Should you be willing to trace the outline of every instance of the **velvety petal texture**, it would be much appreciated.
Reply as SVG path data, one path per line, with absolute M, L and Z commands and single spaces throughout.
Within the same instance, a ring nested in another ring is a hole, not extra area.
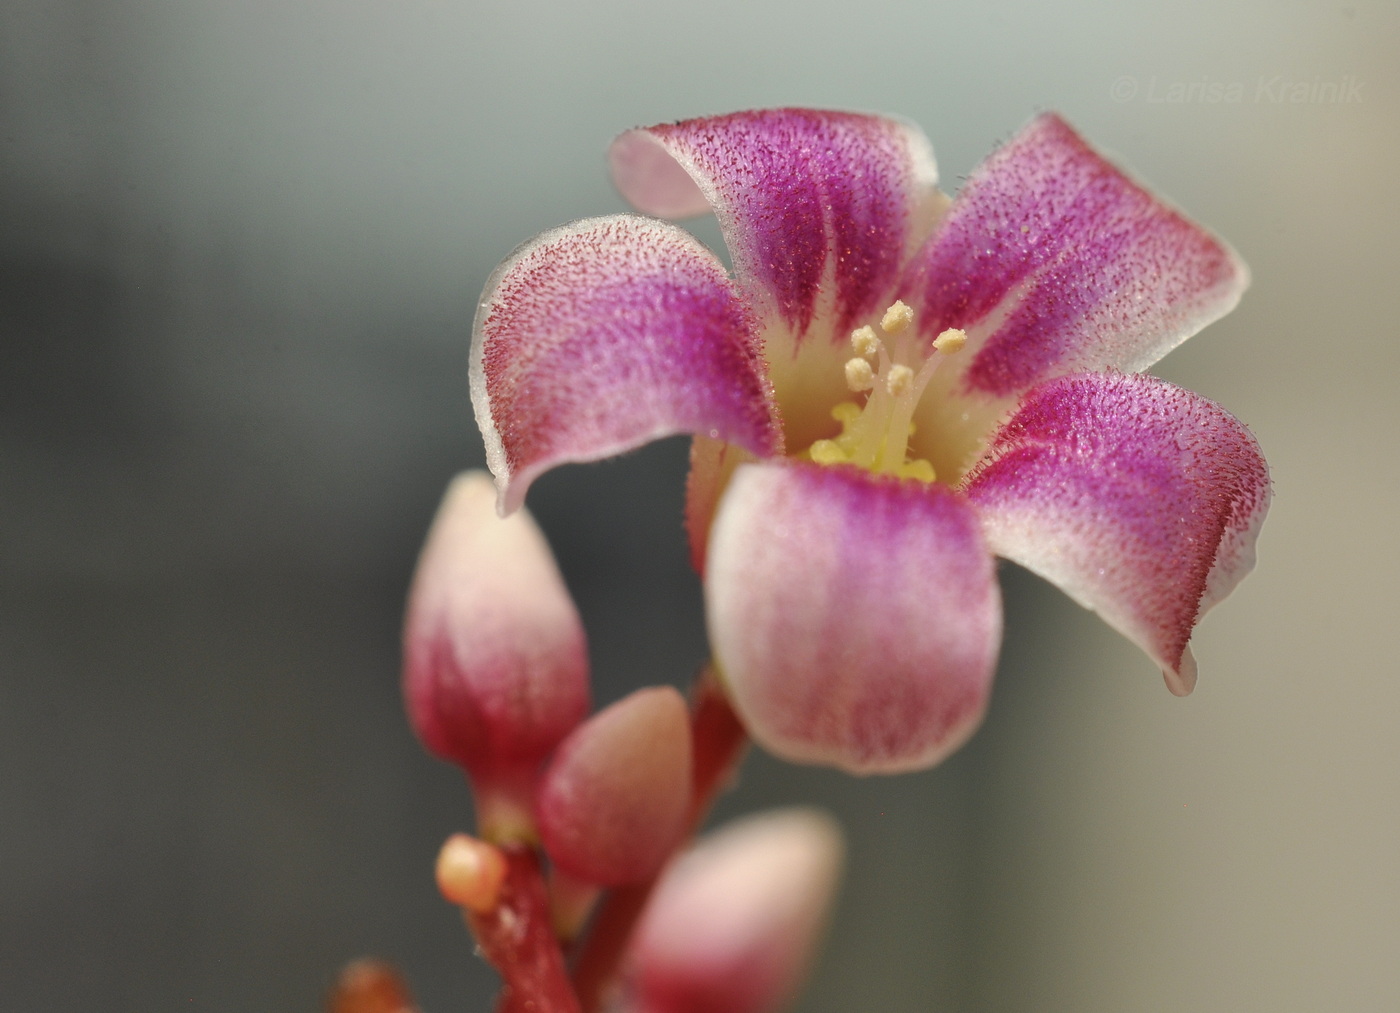
M 736 708 L 756 741 L 776 754 L 792 761 L 833 765 L 855 773 L 894 772 L 929 767 L 964 742 L 980 719 L 988 696 L 1001 636 L 1001 605 L 990 555 L 971 507 L 947 487 L 880 477 L 848 466 L 826 467 L 792 462 L 740 466 L 724 496 L 711 533 L 705 585 L 710 638 L 718 668 Z
M 614 179 L 621 193 L 641 211 L 669 218 L 716 211 L 739 277 L 763 312 L 776 314 L 797 336 L 807 333 L 821 309 L 829 312 L 835 329 L 824 333 L 844 337 L 857 322 L 884 309 L 908 253 L 927 231 L 940 204 L 936 190 L 937 173 L 930 144 L 917 128 L 888 117 L 792 108 L 738 113 L 632 130 L 618 138 L 609 153 Z
M 631 951 L 630 992 L 622 1007 L 630 1013 L 774 1013 L 788 1004 L 810 960 L 835 892 L 844 850 L 840 830 L 831 818 L 815 810 L 791 809 L 760 814 L 728 825 L 705 838 L 667 870 L 641 922 Z
M 719 261 L 690 235 L 666 223 L 627 215 L 586 220 L 543 234 L 504 261 L 488 283 L 475 323 L 470 372 L 472 398 L 505 513 L 519 506 L 531 481 L 553 465 L 608 457 L 674 433 L 702 433 L 764 455 L 781 451 L 781 440 L 750 318 Z
M 958 194 L 941 226 L 912 264 L 909 299 L 918 307 L 920 331 L 930 338 L 950 326 L 964 329 L 975 338 L 960 366 L 963 391 L 1005 399 L 1058 374 L 1114 368 L 1129 371 L 1143 370 L 1188 337 L 1235 306 L 1249 278 L 1243 263 L 1224 243 L 1158 199 L 1102 157 L 1056 114 L 1040 115 L 976 169 Z
M 986 457 L 970 474 L 964 492 L 981 514 L 990 549 L 1047 578 L 1137 643 L 1162 667 L 1171 691 L 1184 696 L 1194 685 L 1195 666 L 1186 647 L 1200 612 L 1226 594 L 1254 565 L 1254 543 L 1271 497 L 1268 470 L 1255 440 L 1243 424 L 1209 400 L 1147 375 L 1088 374 L 1064 377 L 1034 389 L 995 438 Z
M 403 690 L 412 727 L 430 751 L 467 769 L 479 791 L 520 788 L 525 794 L 538 766 L 586 715 L 589 707 L 588 660 L 582 625 L 542 535 L 525 512 L 503 521 L 495 513 L 493 483 L 483 471 L 460 475 L 449 488 L 425 544 L 411 590 L 405 626 Z

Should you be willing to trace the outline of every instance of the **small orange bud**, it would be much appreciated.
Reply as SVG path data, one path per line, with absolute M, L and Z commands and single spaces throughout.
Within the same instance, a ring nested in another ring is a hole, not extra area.
M 497 846 L 459 832 L 449 837 L 440 850 L 436 864 L 436 880 L 441 893 L 450 902 L 479 914 L 486 914 L 495 907 L 507 872 L 507 859 Z

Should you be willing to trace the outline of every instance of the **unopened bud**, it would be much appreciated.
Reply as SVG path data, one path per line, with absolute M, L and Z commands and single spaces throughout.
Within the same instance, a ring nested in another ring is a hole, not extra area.
M 757 815 L 729 825 L 707 837 L 667 869 L 640 924 L 631 951 L 629 980 L 634 1008 L 654 1013 L 679 1013 L 700 1009 L 742 1013 L 771 1013 L 785 1007 L 805 974 L 837 885 L 843 852 L 840 830 L 830 818 L 815 810 L 791 809 Z
M 483 834 L 496 840 L 529 832 L 516 817 L 528 818 L 533 782 L 541 763 L 588 712 L 587 651 L 581 623 L 542 535 L 524 511 L 503 520 L 496 515 L 494 486 L 483 471 L 460 476 L 449 488 L 428 537 L 411 590 L 405 628 L 404 694 L 411 723 L 428 750 L 467 769 L 476 790 Z M 498 821 L 496 812 L 512 813 Z
M 436 880 L 441 893 L 450 902 L 480 914 L 488 912 L 495 907 L 507 870 L 507 859 L 497 846 L 460 832 L 449 837 L 439 852 L 435 868 Z
M 392 965 L 379 960 L 363 959 L 352 962 L 343 969 L 331 990 L 326 1003 L 328 1013 L 417 1013 L 417 1009 L 402 978 Z
M 611 886 L 640 881 L 655 873 L 683 837 L 690 801 L 692 747 L 687 708 L 681 695 L 669 686 L 639 690 L 592 717 L 564 740 L 542 779 L 537 810 L 542 841 L 552 861 L 562 870 L 585 882 Z

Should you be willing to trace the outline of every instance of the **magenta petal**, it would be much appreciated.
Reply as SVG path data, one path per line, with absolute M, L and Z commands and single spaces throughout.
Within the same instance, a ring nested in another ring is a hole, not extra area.
M 739 277 L 759 290 L 754 294 L 800 336 L 812 324 L 823 287 L 834 283 L 835 333 L 843 339 L 857 322 L 886 308 L 906 255 L 922 238 L 936 205 L 936 169 L 928 140 L 914 127 L 885 117 L 804 109 L 779 109 L 734 114 L 633 130 L 616 139 L 610 155 L 615 181 L 623 195 L 643 212 L 678 218 L 712 209 L 717 213 Z
M 1062 377 L 1031 391 L 966 480 L 966 494 L 980 510 L 991 549 L 1049 579 L 1143 648 L 1164 670 L 1169 687 L 1181 696 L 1192 690 L 1195 668 L 1186 645 L 1200 613 L 1226 595 L 1254 565 L 1254 543 L 1271 497 L 1268 471 L 1256 442 L 1244 425 L 1211 401 L 1148 375 L 1097 374 Z
M 717 664 L 738 712 L 756 741 L 779 756 L 793 761 L 827 764 L 858 773 L 902 771 L 932 766 L 963 742 L 979 722 L 987 699 L 1001 634 L 1001 607 L 991 559 L 972 509 L 947 487 L 879 477 L 854 468 L 772 463 L 740 466 L 723 499 L 711 533 L 705 584 L 710 637 Z
M 965 367 L 965 388 L 1005 398 L 1057 374 L 1113 368 L 1136 371 L 1146 368 L 1192 334 L 1233 308 L 1247 283 L 1247 270 L 1235 254 L 1222 242 L 1156 198 L 1096 153 L 1057 115 L 1040 115 L 973 173 L 925 249 L 917 257 L 910 285 L 921 308 L 920 327 L 930 336 L 949 326 L 991 332 Z
M 751 323 L 720 262 L 681 228 L 628 215 L 585 220 L 545 233 L 515 252 L 493 274 L 477 315 L 471 357 L 472 400 L 505 512 L 518 507 L 534 477 L 559 463 L 598 460 L 677 432 L 707 434 L 766 456 L 782 448 L 761 358 L 754 344 Z

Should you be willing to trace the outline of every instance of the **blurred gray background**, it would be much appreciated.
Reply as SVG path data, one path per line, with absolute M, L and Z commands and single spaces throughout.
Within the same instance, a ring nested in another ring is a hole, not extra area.
M 1278 485 L 1257 573 L 1199 629 L 1200 689 L 1176 701 L 1146 658 L 1047 586 L 1007 566 L 1008 638 L 988 722 L 970 746 L 941 768 L 918 776 L 866 781 L 752 757 L 725 813 L 802 800 L 833 809 L 851 834 L 850 874 L 803 1011 L 1392 1011 L 1400 1007 L 1400 710 L 1396 621 L 1399 398 L 1397 7 L 1391 3 L 955 4 L 533 2 L 6 0 L 0 19 L 0 1004 L 11 1010 L 313 1010 L 339 964 L 366 952 L 400 961 L 428 1011 L 487 1009 L 493 981 L 430 879 L 438 843 L 471 823 L 467 792 L 453 770 L 422 755 L 399 710 L 396 652 L 401 602 L 421 536 L 449 475 L 482 459 L 466 395 L 466 350 L 475 300 L 490 269 L 518 243 L 550 225 L 622 208 L 604 173 L 604 145 L 629 126 L 749 107 L 794 103 L 902 113 L 929 132 L 948 188 L 1038 109 L 1053 108 L 1243 253 L 1256 279 L 1239 310 L 1172 355 L 1156 371 L 1222 402 L 1256 430 Z M 685 444 L 672 440 L 616 463 L 553 473 L 530 496 L 588 622 L 601 703 L 645 682 L 686 682 L 705 651 L 679 520 Z M 1342 102 L 1309 97 L 1329 81 Z

